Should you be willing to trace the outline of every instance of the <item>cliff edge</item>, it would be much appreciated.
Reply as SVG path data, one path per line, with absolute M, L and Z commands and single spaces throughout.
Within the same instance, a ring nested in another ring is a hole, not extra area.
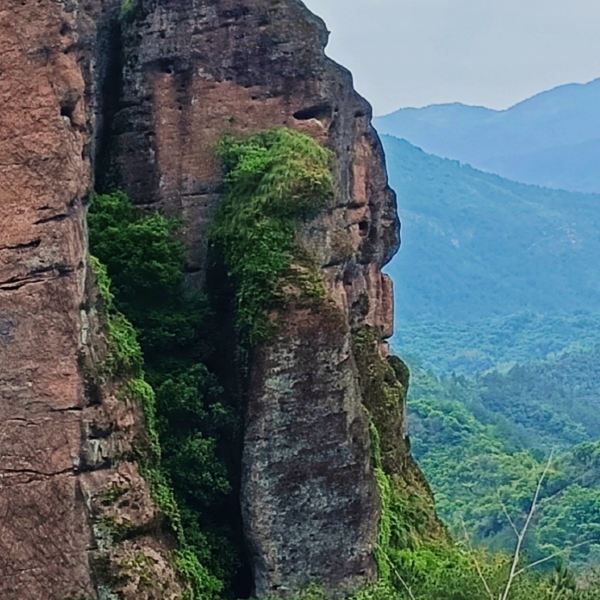
M 256 595 L 287 594 L 315 582 L 336 593 L 357 589 L 385 570 L 385 530 L 388 490 L 418 504 L 424 518 L 406 528 L 423 536 L 440 534 L 430 492 L 410 455 L 404 409 L 409 372 L 400 360 L 389 356 L 386 339 L 393 333 L 392 283 L 381 270 L 399 248 L 399 225 L 394 194 L 388 186 L 381 143 L 371 125 L 371 106 L 354 91 L 350 74 L 324 55 L 328 35 L 324 23 L 297 0 L 142 0 L 121 4 L 107 0 L 39 1 L 31 8 L 12 0 L 0 12 L 0 70 L 11 75 L 0 80 L 2 139 L 0 143 L 0 204 L 5 227 L 0 246 L 0 393 L 2 397 L 0 487 L 4 532 L 0 539 L 0 595 L 3 599 L 80 597 L 182 598 L 186 587 L 173 567 L 172 552 L 177 546 L 140 471 L 135 448 L 145 436 L 143 410 L 135 398 L 122 402 L 121 379 L 102 369 L 107 350 L 106 310 L 89 267 L 84 206 L 95 180 L 99 189 L 122 189 L 145 211 L 156 210 L 181 220 L 189 290 L 211 291 L 209 232 L 224 197 L 224 173 L 214 148 L 224 135 L 245 136 L 281 126 L 307 134 L 333 152 L 334 195 L 297 231 L 298 244 L 309 251 L 325 290 L 323 303 L 286 302 L 270 315 L 278 325 L 273 336 L 257 344 L 247 356 L 244 395 L 245 409 L 240 491 L 243 528 Z M 126 539 L 105 538 L 101 525 L 127 523 Z M 135 560 L 144 555 L 143 571 Z

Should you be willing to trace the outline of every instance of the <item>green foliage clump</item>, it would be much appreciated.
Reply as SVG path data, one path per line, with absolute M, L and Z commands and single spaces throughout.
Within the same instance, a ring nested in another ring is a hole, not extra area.
M 88 225 L 90 233 L 90 246 L 93 252 L 105 265 L 112 282 L 112 289 L 117 307 L 131 322 L 137 330 L 146 361 L 162 360 L 165 355 L 187 355 L 192 351 L 197 351 L 198 339 L 203 319 L 208 309 L 206 299 L 201 296 L 189 296 L 184 293 L 185 253 L 182 243 L 176 238 L 179 222 L 156 213 L 145 214 L 136 209 L 125 194 L 116 192 L 94 196 L 88 215 Z
M 418 548 L 425 540 L 445 538 L 445 534 L 436 517 L 429 491 L 412 462 L 408 445 L 404 437 L 405 417 L 404 406 L 408 384 L 408 370 L 402 361 L 395 357 L 383 358 L 379 352 L 380 336 L 375 329 L 365 327 L 353 334 L 353 350 L 358 370 L 364 404 L 370 415 L 370 434 L 375 476 L 378 487 L 381 505 L 378 543 L 376 553 L 379 571 L 383 575 L 389 574 L 390 550 L 394 548 Z
M 108 336 L 108 354 L 106 362 L 106 368 L 112 375 L 136 375 L 141 372 L 143 361 L 142 352 L 137 337 L 137 333 L 126 317 L 116 308 L 111 287 L 112 285 L 106 266 L 96 257 L 92 255 L 89 260 L 89 264 L 96 278 L 100 296 L 104 304 L 107 322 Z
M 111 373 L 116 374 L 138 373 L 142 370 L 143 361 L 142 354 L 135 329 L 128 319 L 121 312 L 115 312 L 110 315 L 108 323 L 108 328 L 110 343 L 109 354 L 107 358 L 107 367 Z
M 125 386 L 122 393 L 127 397 L 139 403 L 143 410 L 146 424 L 146 428 L 149 440 L 149 455 L 147 460 L 152 461 L 160 460 L 161 456 L 161 448 L 157 429 L 156 398 L 153 388 L 147 383 L 143 377 L 136 377 L 129 380 Z
M 308 254 L 300 248 L 296 240 L 297 223 L 312 218 L 324 207 L 333 194 L 333 181 L 331 171 L 332 154 L 307 135 L 283 128 L 273 130 L 243 139 L 226 138 L 221 141 L 219 151 L 226 175 L 226 195 L 212 233 L 212 240 L 233 280 L 236 292 L 236 307 L 237 325 L 244 339 L 251 344 L 261 341 L 273 331 L 268 312 L 282 303 L 286 296 L 286 285 L 298 289 L 304 297 L 323 297 L 324 290 Z
M 165 456 L 165 465 L 171 474 L 171 478 L 182 496 L 198 508 L 208 509 L 212 506 L 217 505 L 231 492 L 231 484 L 225 464 L 217 459 L 218 453 L 217 439 L 226 440 L 236 424 L 231 412 L 222 402 L 223 390 L 213 374 L 201 363 L 183 371 L 166 375 L 157 388 L 157 395 L 159 415 L 159 425 Z
M 174 565 L 179 575 L 191 584 L 184 597 L 183 600 L 208 600 L 220 597 L 223 587 L 222 583 L 201 564 L 196 553 L 187 547 L 174 551 Z
M 138 0 L 121 0 L 120 15 L 122 19 L 128 18 L 133 12 L 137 5 Z
M 241 548 L 234 547 L 237 505 L 232 483 L 235 477 L 239 415 L 228 401 L 224 389 L 205 363 L 212 353 L 210 340 L 206 340 L 208 303 L 204 297 L 187 293 L 184 287 L 185 260 L 184 247 L 177 238 L 179 222 L 157 214 L 146 214 L 136 209 L 125 194 L 117 192 L 94 197 L 88 219 L 91 249 L 106 266 L 97 277 L 104 302 L 109 306 L 109 331 L 111 340 L 108 363 L 111 373 L 130 376 L 123 393 L 139 402 L 144 409 L 149 437 L 149 451 L 140 447 L 144 475 L 150 483 L 156 502 L 167 517 L 183 551 L 178 562 L 181 571 L 196 576 L 191 588 L 195 598 L 211 598 L 233 580 L 240 561 Z

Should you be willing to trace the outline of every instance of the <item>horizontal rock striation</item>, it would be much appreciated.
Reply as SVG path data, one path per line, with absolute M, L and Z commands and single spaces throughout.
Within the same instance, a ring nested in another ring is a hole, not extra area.
M 9 0 L 0 8 L 0 99 L 0 209 L 2 225 L 0 250 L 0 510 L 3 525 L 0 540 L 0 598 L 62 598 L 70 594 L 87 594 L 92 590 L 87 551 L 91 535 L 78 477 L 80 460 L 84 390 L 78 358 L 81 348 L 81 310 L 85 297 L 85 254 L 84 211 L 82 203 L 90 182 L 90 167 L 84 148 L 87 141 L 84 84 L 72 33 L 75 17 L 56 2 L 37 2 L 32 6 Z

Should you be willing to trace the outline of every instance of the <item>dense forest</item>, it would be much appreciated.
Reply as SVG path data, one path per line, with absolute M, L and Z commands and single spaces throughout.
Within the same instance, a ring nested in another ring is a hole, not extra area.
M 580 311 L 573 313 L 543 313 L 526 311 L 513 314 L 466 320 L 455 320 L 440 318 L 424 317 L 408 320 L 401 317 L 392 342 L 397 352 L 418 357 L 421 365 L 441 374 L 464 374 L 481 373 L 493 369 L 505 371 L 517 363 L 522 364 L 532 361 L 539 361 L 561 354 L 577 355 L 578 350 L 588 350 L 600 340 L 600 313 Z M 443 303 L 444 299 L 440 297 L 438 302 Z
M 550 469 L 542 487 L 539 508 L 524 547 L 533 562 L 553 555 L 571 565 L 583 577 L 600 564 L 600 399 L 598 392 L 600 345 L 567 351 L 543 360 L 515 364 L 507 370 L 492 370 L 472 376 L 449 374 L 438 375 L 413 360 L 410 402 L 413 449 L 435 492 L 438 509 L 457 537 L 464 537 L 466 529 L 474 543 L 496 550 L 510 551 L 514 544 L 514 534 L 510 519 L 518 523 L 524 519 L 539 477 L 550 459 Z
M 404 140 L 385 135 L 383 140 L 391 184 L 397 193 L 400 218 L 402 222 L 402 249 L 386 268 L 396 282 L 395 297 L 399 332 L 414 321 L 430 317 L 436 321 L 457 322 L 508 316 L 526 311 L 548 315 L 600 310 L 600 289 L 597 284 L 597 258 L 600 254 L 600 196 L 547 189 L 518 183 L 474 169 L 470 166 L 428 154 Z

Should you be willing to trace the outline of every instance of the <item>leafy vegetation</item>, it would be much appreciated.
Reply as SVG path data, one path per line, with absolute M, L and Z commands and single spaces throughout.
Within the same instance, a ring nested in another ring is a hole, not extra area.
M 191 597 L 208 599 L 239 594 L 244 564 L 238 505 L 240 438 L 240 381 L 231 375 L 232 347 L 237 335 L 247 347 L 265 340 L 273 331 L 272 312 L 291 299 L 297 302 L 320 302 L 325 293 L 312 260 L 299 241 L 301 225 L 325 205 L 332 192 L 329 153 L 305 136 L 282 129 L 240 140 L 224 140 L 220 150 L 227 178 L 227 194 L 211 238 L 216 268 L 223 264 L 233 291 L 236 329 L 224 343 L 214 329 L 215 318 L 207 298 L 185 291 L 184 250 L 177 238 L 179 223 L 160 215 L 139 212 L 121 192 L 95 197 L 89 216 L 91 248 L 103 263 L 95 262 L 100 291 L 108 307 L 111 345 L 107 366 L 113 374 L 131 379 L 125 391 L 143 405 L 150 432 L 149 446 L 145 451 L 144 473 L 181 543 L 174 560 L 179 571 L 192 582 Z M 418 369 L 411 402 L 415 417 L 414 448 L 435 487 L 440 509 L 461 539 L 462 518 L 477 545 L 510 551 L 511 532 L 503 515 L 504 508 L 517 519 L 527 508 L 545 450 L 556 445 L 564 447 L 544 488 L 544 500 L 525 548 L 531 561 L 577 543 L 580 536 L 597 536 L 599 446 L 593 442 L 595 409 L 580 412 L 583 403 L 565 400 L 570 393 L 590 397 L 589 374 L 598 363 L 593 354 L 575 379 L 572 374 L 583 364 L 563 352 L 543 363 L 482 374 L 475 378 L 460 376 L 437 377 Z M 377 555 L 381 581 L 357 594 L 355 600 L 411 599 L 426 600 L 480 600 L 487 597 L 480 572 L 495 594 L 504 587 L 511 557 L 427 537 L 431 510 L 419 495 L 406 492 L 393 467 L 403 457 L 394 453 L 392 416 L 401 409 L 408 376 L 401 361 L 375 359 L 369 352 L 373 341 L 367 333 L 354 340 L 365 361 L 358 361 L 368 393 L 375 465 L 382 506 Z M 550 575 L 531 573 L 519 578 L 510 595 L 511 600 L 598 599 L 597 591 L 578 589 L 571 575 L 558 566 Z M 576 547 L 568 558 L 572 564 L 595 564 L 598 544 Z M 567 348 L 583 353 L 598 352 L 587 337 L 576 348 L 567 344 L 540 350 L 544 357 Z M 535 443 L 528 442 L 526 434 L 542 419 L 547 423 L 551 405 L 555 426 L 537 430 Z M 528 413 L 519 410 L 524 388 L 535 398 Z M 327 595 L 315 588 L 297 598 L 319 600 Z M 533 377 L 536 385 L 523 386 Z
M 499 600 L 504 589 L 509 568 L 510 556 L 470 550 L 460 546 L 446 548 L 428 549 L 404 552 L 395 571 L 396 583 L 381 580 L 353 594 L 348 600 Z M 578 585 L 569 572 L 562 567 L 558 567 L 548 574 L 527 574 L 517 578 L 508 596 L 509 600 L 599 600 L 600 594 L 597 575 L 592 575 L 585 585 Z M 303 592 L 290 596 L 286 596 L 286 600 L 332 600 L 335 596 L 327 593 L 317 586 L 312 586 Z M 267 600 L 283 600 L 274 595 Z
M 265 339 L 273 331 L 268 312 L 277 307 L 290 292 L 290 288 L 299 288 L 303 299 L 324 297 L 324 289 L 310 256 L 296 241 L 298 223 L 315 216 L 333 194 L 333 184 L 331 172 L 331 153 L 308 136 L 288 129 L 280 128 L 242 139 L 223 138 L 219 149 L 226 175 L 226 195 L 213 230 L 212 241 L 233 280 L 235 289 L 237 326 L 243 340 L 252 345 Z
M 531 535 L 526 539 L 526 551 L 533 561 L 558 552 L 561 557 L 580 569 L 598 565 L 600 546 L 600 487 L 599 465 L 600 445 L 596 435 L 589 434 L 581 427 L 577 430 L 584 441 L 573 447 L 569 429 L 552 427 L 550 404 L 555 398 L 547 393 L 544 380 L 537 371 L 516 371 L 519 377 L 529 372 L 529 382 L 521 381 L 515 385 L 513 372 L 503 375 L 496 373 L 476 379 L 437 377 L 428 372 L 413 367 L 413 383 L 411 398 L 413 451 L 435 491 L 438 510 L 459 538 L 464 537 L 463 522 L 477 543 L 492 549 L 510 551 L 514 543 L 514 535 L 505 511 L 518 521 L 529 507 L 532 491 L 549 448 L 562 445 L 564 449 L 554 460 L 551 472 L 542 490 L 542 498 Z M 519 434 L 520 414 L 504 407 L 496 407 L 496 413 L 486 409 L 490 393 L 496 398 L 508 399 L 508 407 L 513 406 L 510 393 L 528 390 L 528 399 L 521 397 L 514 400 L 514 405 L 530 416 L 532 422 L 523 424 L 523 431 L 536 432 L 528 436 Z M 552 376 L 557 371 L 553 366 L 544 364 L 539 367 Z M 535 413 L 535 407 L 543 406 L 547 400 L 546 413 Z M 589 406 L 590 414 L 595 416 L 596 408 Z M 566 380 L 570 379 L 568 372 L 562 372 Z M 576 411 L 583 405 L 574 403 Z M 561 552 L 572 547 L 572 552 Z
M 215 596 L 231 585 L 242 562 L 236 541 L 239 534 L 235 527 L 237 510 L 234 488 L 238 458 L 234 454 L 238 425 L 235 406 L 231 404 L 218 380 L 205 363 L 211 359 L 212 343 L 205 335 L 207 331 L 208 304 L 205 298 L 184 292 L 184 249 L 175 236 L 179 223 L 157 214 L 144 214 L 135 209 L 123 193 L 95 196 L 89 212 L 90 248 L 105 266 L 96 263 L 101 294 L 109 303 L 111 347 L 107 364 L 114 374 L 133 374 L 126 391 L 144 407 L 153 453 L 160 461 L 144 461 L 144 474 L 151 484 L 156 501 L 168 517 L 182 544 L 175 563 L 182 573 L 191 578 L 196 599 Z
M 554 356 L 583 352 L 596 345 L 600 336 L 600 313 L 580 312 L 570 314 L 558 314 L 526 312 L 480 319 L 458 320 L 443 318 L 417 318 L 403 321 L 392 341 L 393 346 L 401 355 L 418 357 L 419 364 L 440 374 L 472 375 L 491 370 L 506 371 L 517 363 L 522 366 L 527 363 L 550 359 Z M 440 297 L 439 302 L 443 303 L 444 299 Z
M 354 349 L 366 405 L 371 417 L 371 443 L 381 506 L 378 541 L 375 551 L 380 582 L 358 594 L 358 598 L 406 598 L 424 600 L 477 600 L 488 597 L 496 600 L 507 588 L 516 536 L 503 511 L 511 512 L 516 522 L 529 508 L 542 465 L 530 451 L 511 452 L 493 434 L 493 427 L 480 424 L 460 401 L 450 398 L 444 402 L 444 382 L 425 372 L 417 372 L 414 408 L 418 417 L 413 438 L 415 450 L 438 492 L 447 494 L 438 499 L 438 506 L 453 527 L 456 544 L 440 530 L 416 473 L 411 476 L 410 460 L 398 435 L 396 415 L 401 414 L 407 380 L 406 368 L 399 365 L 394 368 L 394 357 L 384 361 L 376 352 L 376 333 L 367 329 L 355 333 Z M 540 516 L 524 554 L 519 557 L 517 569 L 526 568 L 529 562 L 557 553 L 559 557 L 575 561 L 589 557 L 589 547 L 578 546 L 570 556 L 562 552 L 577 536 L 594 535 L 596 527 L 587 523 L 588 516 L 595 522 L 595 514 L 587 503 L 581 512 L 566 498 L 569 517 L 561 521 L 564 527 L 568 521 L 572 528 L 559 529 L 556 517 L 545 508 L 556 506 L 549 499 L 562 497 L 563 492 L 556 476 L 561 472 L 563 485 L 570 486 L 574 462 L 564 463 L 556 460 L 554 475 L 544 485 L 545 500 L 540 507 Z M 561 560 L 555 560 L 556 571 L 549 574 L 525 571 L 516 577 L 506 597 L 511 599 L 594 598 L 577 583 L 570 573 L 563 570 Z M 594 469 L 596 450 L 594 444 L 578 453 L 586 471 L 588 484 Z M 493 544 L 477 529 L 485 518 L 488 529 L 496 522 L 504 543 Z M 325 596 L 312 589 L 308 598 Z M 472 536 L 465 540 L 463 523 Z M 473 549 L 471 539 L 480 542 L 480 548 Z M 490 488 L 489 496 L 482 499 L 481 492 Z M 495 552 L 483 549 L 486 542 Z M 431 396 L 423 398 L 425 389 Z M 429 411 L 421 415 L 423 407 Z M 459 398 L 465 397 L 460 389 Z
M 137 0 L 121 0 L 120 13 L 121 18 L 124 19 L 130 16 L 136 7 Z
M 599 598 L 599 588 L 593 575 L 599 564 L 599 486 L 597 460 L 600 435 L 600 396 L 599 379 L 600 298 L 597 285 L 598 230 L 600 215 L 598 197 L 519 184 L 454 161 L 430 155 L 401 139 L 383 136 L 391 182 L 397 193 L 403 225 L 403 248 L 387 269 L 398 282 L 395 296 L 399 325 L 392 345 L 411 365 L 413 374 L 409 403 L 412 449 L 433 488 L 439 510 L 457 540 L 465 540 L 464 526 L 476 549 L 458 548 L 465 562 L 446 548 L 414 548 L 407 564 L 427 565 L 419 576 L 399 560 L 393 562 L 399 575 L 411 585 L 416 597 L 436 598 L 441 589 L 443 598 L 496 598 L 508 571 L 507 556 L 515 546 L 515 532 L 509 519 L 520 527 L 530 507 L 532 494 L 549 453 L 555 452 L 528 535 L 524 538 L 523 564 L 557 555 L 520 580 L 509 598 Z M 494 593 L 481 589 L 481 577 L 468 568 L 477 556 Z M 442 107 L 441 114 L 464 110 L 460 107 Z M 445 557 L 452 557 L 444 570 Z
M 90 266 L 95 274 L 100 294 L 103 301 L 108 335 L 108 352 L 106 362 L 106 368 L 110 374 L 124 380 L 121 393 L 141 406 L 145 416 L 148 441 L 147 446 L 138 447 L 141 470 L 149 484 L 156 503 L 168 519 L 170 525 L 180 544 L 180 549 L 175 556 L 175 568 L 188 583 L 190 600 L 202 597 L 206 598 L 221 591 L 223 585 L 200 564 L 197 553 L 192 550 L 182 527 L 181 516 L 172 486 L 165 473 L 162 461 L 162 453 L 157 426 L 156 401 L 153 388 L 146 382 L 143 367 L 143 354 L 134 327 L 118 309 L 111 288 L 111 282 L 105 265 L 96 256 L 90 256 Z M 103 523 L 115 534 L 120 535 L 110 523 Z M 123 565 L 125 571 L 139 565 Z M 111 490 L 111 495 L 120 494 L 119 490 Z M 186 560 L 182 561 L 182 555 Z

